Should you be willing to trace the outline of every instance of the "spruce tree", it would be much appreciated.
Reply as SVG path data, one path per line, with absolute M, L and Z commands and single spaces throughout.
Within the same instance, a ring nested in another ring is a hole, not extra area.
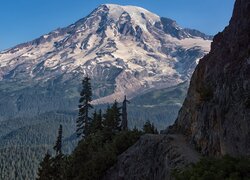
M 112 111 L 109 105 L 108 106 L 105 113 L 104 114 L 104 118 L 103 125 L 104 123 L 104 128 L 111 131 L 113 126 L 113 120 Z
M 103 129 L 103 121 L 102 110 L 100 109 L 98 114 L 97 115 L 98 128 L 101 130 Z
M 58 136 L 54 147 L 53 148 L 55 151 L 57 156 L 58 155 L 62 154 L 62 125 L 60 125 L 58 131 Z
M 101 130 L 102 130 L 103 126 L 102 125 L 102 111 L 100 110 L 98 114 L 96 110 L 95 110 L 93 114 L 93 117 L 91 125 L 91 134 L 95 133 Z
M 65 172 L 64 165 L 64 158 L 63 154 L 57 154 L 56 156 L 52 158 L 52 176 L 53 178 L 51 179 L 56 180 L 64 180 L 65 173 L 64 170 Z
M 108 107 L 104 116 L 104 121 L 103 123 L 105 128 L 113 133 L 114 133 L 121 130 L 121 125 L 120 127 L 121 121 L 121 109 L 118 105 L 118 103 L 116 100 L 110 109 L 110 107 Z
M 84 78 L 82 82 L 82 90 L 80 94 L 79 107 L 78 105 L 79 110 L 77 122 L 77 136 L 80 137 L 86 137 L 88 136 L 90 132 L 90 128 L 91 118 L 89 117 L 90 111 L 93 107 L 92 106 L 90 103 L 92 100 L 92 90 L 90 80 L 90 79 L 88 76 Z
M 152 134 L 158 134 L 158 130 L 157 129 L 152 122 L 152 125 L 151 123 L 148 119 L 148 122 L 147 120 L 143 127 L 144 134 L 145 133 Z
M 37 177 L 38 175 L 37 180 L 49 180 L 53 179 L 52 161 L 51 156 L 48 152 L 47 152 L 45 156 L 41 162 L 39 167 L 38 170 Z
M 52 148 L 55 150 L 56 154 L 56 156 L 52 158 L 52 166 L 53 174 L 52 172 L 53 179 L 58 180 L 63 180 L 63 159 L 64 157 L 62 153 L 62 125 L 60 125 L 58 131 L 58 136 L 54 147 Z
M 120 108 L 117 101 L 115 101 L 111 108 L 112 110 L 114 121 L 114 128 L 113 126 L 114 131 L 120 131 L 121 129 L 121 114 L 122 116 L 121 111 L 121 106 Z

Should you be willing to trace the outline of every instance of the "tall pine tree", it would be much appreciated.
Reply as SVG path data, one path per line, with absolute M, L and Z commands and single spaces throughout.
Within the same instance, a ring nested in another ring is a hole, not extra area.
M 82 82 L 82 90 L 80 94 L 79 107 L 78 105 L 79 110 L 77 122 L 77 136 L 79 137 L 83 137 L 83 138 L 89 135 L 90 134 L 90 130 L 91 118 L 89 117 L 90 111 L 93 107 L 90 103 L 92 100 L 92 90 L 90 80 L 90 79 L 88 76 L 84 78 Z
M 58 131 L 58 135 L 54 148 L 53 146 L 54 151 L 55 149 L 56 155 L 53 159 L 52 157 L 52 165 L 53 175 L 54 179 L 58 180 L 62 180 L 64 179 L 63 175 L 64 177 L 63 168 L 64 161 L 63 158 L 64 160 L 64 155 L 62 153 L 62 134 L 63 132 L 62 125 L 60 125 Z
M 54 151 L 55 149 L 56 155 L 61 155 L 62 153 L 62 125 L 60 124 L 58 131 L 58 135 L 55 146 L 53 147 Z
M 52 161 L 51 156 L 48 152 L 47 152 L 45 156 L 41 162 L 39 167 L 38 170 L 37 176 L 39 176 L 35 179 L 40 180 L 49 180 L 53 179 Z
M 121 111 L 121 106 L 120 108 L 117 101 L 115 101 L 111 108 L 112 110 L 114 121 L 114 131 L 120 131 L 121 129 L 121 114 L 122 116 Z
M 111 132 L 113 133 L 117 132 L 121 130 L 121 125 L 120 127 L 121 121 L 121 109 L 118 105 L 118 103 L 116 100 L 113 105 L 111 106 L 113 107 L 108 107 L 105 114 L 104 115 L 104 121 L 103 123 L 105 128 Z
M 100 110 L 98 114 L 96 110 L 95 110 L 93 114 L 93 117 L 91 125 L 91 134 L 95 133 L 103 129 L 102 115 L 102 111 Z

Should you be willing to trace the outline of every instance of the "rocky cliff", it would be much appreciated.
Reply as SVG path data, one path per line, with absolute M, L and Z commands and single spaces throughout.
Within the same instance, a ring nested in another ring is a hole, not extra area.
M 219 155 L 229 154 L 234 156 L 243 155 L 250 155 L 250 0 L 236 0 L 233 15 L 228 27 L 222 32 L 216 35 L 211 46 L 211 52 L 200 61 L 192 77 L 187 96 L 181 109 L 178 117 L 173 127 L 177 131 L 183 133 L 194 146 L 204 155 Z
M 200 154 L 191 148 L 190 145 L 186 143 L 184 136 L 179 134 L 172 134 L 170 135 L 146 135 L 142 136 L 138 142 L 127 150 L 126 152 L 119 156 L 117 164 L 112 168 L 108 171 L 103 180 L 152 180 L 171 179 L 171 171 L 176 168 L 182 168 L 191 163 L 197 162 L 200 158 Z

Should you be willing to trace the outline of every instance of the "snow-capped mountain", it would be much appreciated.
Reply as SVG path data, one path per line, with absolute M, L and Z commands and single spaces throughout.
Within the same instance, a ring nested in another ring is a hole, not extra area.
M 45 112 L 49 110 L 59 110 L 66 104 L 63 102 L 57 104 L 58 98 L 53 98 L 61 93 L 64 100 L 73 103 L 77 108 L 77 102 L 80 80 L 86 75 L 92 77 L 95 95 L 95 99 L 93 103 L 105 103 L 114 101 L 116 99 L 120 101 L 125 93 L 130 99 L 144 93 L 159 89 L 172 87 L 189 80 L 192 73 L 199 59 L 205 55 L 210 50 L 211 37 L 204 34 L 196 30 L 182 28 L 173 20 L 161 17 L 142 8 L 133 6 L 122 6 L 110 4 L 100 6 L 96 9 L 88 16 L 65 28 L 55 30 L 33 41 L 16 46 L 0 53 L 0 85 L 1 93 L 5 98 L 7 94 L 12 101 L 11 105 L 5 104 L 0 105 L 7 111 L 10 105 L 15 107 L 10 114 L 20 114 L 25 115 L 24 111 L 36 108 L 35 113 Z M 36 101 L 38 97 L 43 97 L 42 103 L 41 107 L 36 107 L 31 101 Z M 28 102 L 28 107 L 23 107 L 24 102 Z M 48 101 L 44 100 L 48 97 Z

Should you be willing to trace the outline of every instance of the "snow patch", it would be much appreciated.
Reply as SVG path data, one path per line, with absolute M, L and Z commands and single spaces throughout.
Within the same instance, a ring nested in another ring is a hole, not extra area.
M 134 6 L 123 6 L 112 4 L 106 4 L 106 5 L 109 9 L 109 17 L 114 20 L 117 21 L 121 15 L 125 12 L 127 12 L 130 16 L 132 20 L 133 23 L 138 25 L 145 31 L 147 31 L 147 29 L 146 25 L 148 22 L 152 24 L 153 26 L 156 22 L 160 22 L 160 18 L 158 15 L 154 14 L 143 8 Z M 143 16 L 145 16 L 146 19 L 145 20 Z

